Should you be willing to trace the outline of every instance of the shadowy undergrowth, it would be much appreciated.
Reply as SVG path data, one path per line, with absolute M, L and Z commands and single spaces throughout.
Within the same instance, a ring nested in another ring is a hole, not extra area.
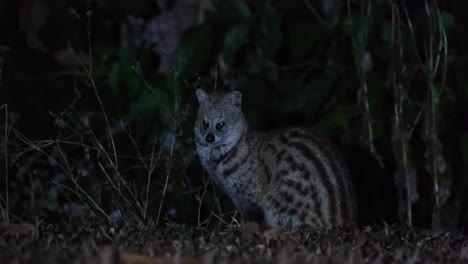
M 0 154 L 2 178 L 0 182 L 0 210 L 2 222 L 69 221 L 127 223 L 156 222 L 180 222 L 200 226 L 236 224 L 236 215 L 229 203 L 202 171 L 194 151 L 192 128 L 196 105 L 192 95 L 195 88 L 240 90 L 243 95 L 243 106 L 252 129 L 267 129 L 295 125 L 314 126 L 341 148 L 349 165 L 358 197 L 360 219 L 363 224 L 393 222 L 436 229 L 464 227 L 467 219 L 465 201 L 468 130 L 464 118 L 467 93 L 464 27 L 466 20 L 458 5 L 432 0 L 408 2 L 394 1 L 191 1 L 178 0 L 173 3 L 148 4 L 144 0 L 123 4 L 104 4 L 101 0 L 92 5 L 69 1 L 41 6 L 24 6 L 14 2 L 6 6 L 11 13 L 23 14 L 26 39 L 19 41 L 11 31 L 0 37 Z M 10 16 L 3 16 L 0 23 L 12 23 L 12 32 L 21 28 Z M 36 14 L 35 18 L 25 19 L 28 12 Z

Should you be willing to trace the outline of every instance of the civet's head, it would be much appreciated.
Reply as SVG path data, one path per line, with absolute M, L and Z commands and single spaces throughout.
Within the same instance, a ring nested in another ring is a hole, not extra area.
M 241 109 L 242 96 L 240 92 L 235 91 L 229 92 L 214 92 L 210 94 L 201 89 L 197 89 L 196 92 L 197 97 L 200 107 L 199 106 L 198 116 L 195 125 L 195 136 L 197 144 L 207 146 L 209 145 L 215 147 L 227 147 L 236 144 L 246 130 L 247 126 Z

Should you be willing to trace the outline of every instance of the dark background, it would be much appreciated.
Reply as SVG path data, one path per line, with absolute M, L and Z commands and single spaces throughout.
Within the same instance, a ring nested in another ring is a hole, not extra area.
M 468 4 L 463 1 L 338 1 L 297 0 L 283 1 L 149 0 L 119 1 L 8 0 L 0 2 L 0 176 L 0 204 L 2 221 L 109 221 L 113 222 L 172 221 L 200 225 L 222 224 L 222 220 L 230 222 L 234 213 L 229 203 L 203 173 L 194 151 L 192 128 L 197 105 L 194 96 L 195 88 L 237 90 L 243 93 L 243 108 L 252 129 L 261 130 L 296 125 L 313 127 L 339 147 L 349 166 L 357 193 L 361 224 L 402 224 L 435 229 L 463 229 L 468 222 L 467 197 L 468 126 L 466 121 L 468 88 L 466 71 Z

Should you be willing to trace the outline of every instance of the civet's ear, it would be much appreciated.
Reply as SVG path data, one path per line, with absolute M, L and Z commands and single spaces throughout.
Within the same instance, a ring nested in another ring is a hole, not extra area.
M 197 89 L 196 92 L 197 99 L 200 105 L 202 106 L 206 104 L 208 100 L 208 94 L 202 89 Z
M 227 93 L 225 96 L 225 100 L 229 103 L 237 108 L 240 108 L 242 100 L 242 95 L 240 92 L 236 91 L 234 91 Z

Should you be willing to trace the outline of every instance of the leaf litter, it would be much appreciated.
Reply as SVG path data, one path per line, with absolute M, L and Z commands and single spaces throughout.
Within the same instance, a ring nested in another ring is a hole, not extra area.
M 0 235 L 0 263 L 149 263 L 263 263 L 424 263 L 428 262 L 461 263 L 468 261 L 468 239 L 460 232 L 440 232 L 397 226 L 382 226 L 355 228 L 344 228 L 318 231 L 305 228 L 297 231 L 288 232 L 277 229 L 264 230 L 256 223 L 245 223 L 239 226 L 225 227 L 217 230 L 173 224 L 158 225 L 148 224 L 118 226 L 112 225 L 73 225 L 69 224 L 47 225 L 42 223 L 37 226 L 28 224 L 10 225 L 2 225 Z

